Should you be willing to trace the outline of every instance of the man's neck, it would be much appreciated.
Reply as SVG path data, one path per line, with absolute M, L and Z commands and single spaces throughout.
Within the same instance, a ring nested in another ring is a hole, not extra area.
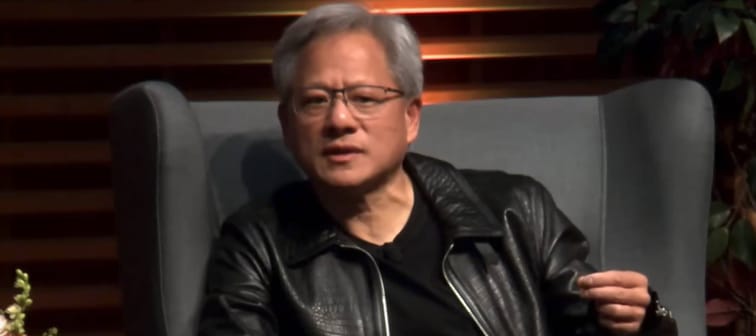
M 381 245 L 393 241 L 406 224 L 414 203 L 414 194 L 411 180 L 404 170 L 400 169 L 377 187 L 365 192 L 354 193 L 342 190 L 329 190 L 323 187 L 316 187 L 316 191 L 324 208 L 342 227 L 345 231 L 355 237 L 375 245 Z

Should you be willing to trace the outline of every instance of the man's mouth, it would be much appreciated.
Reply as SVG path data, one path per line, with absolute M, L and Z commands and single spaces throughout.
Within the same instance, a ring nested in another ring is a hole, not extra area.
M 348 162 L 364 151 L 358 147 L 346 145 L 333 145 L 331 146 L 327 146 L 322 152 L 323 156 L 325 156 L 330 161 L 338 163 Z

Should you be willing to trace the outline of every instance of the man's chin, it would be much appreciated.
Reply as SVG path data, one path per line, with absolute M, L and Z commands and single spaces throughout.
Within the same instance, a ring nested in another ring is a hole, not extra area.
M 329 188 L 342 189 L 358 189 L 362 187 L 366 184 L 366 179 L 353 176 L 323 176 L 318 179 L 321 184 Z
M 365 192 L 376 188 L 385 181 L 388 174 L 378 169 L 374 169 L 363 164 L 357 165 L 336 165 L 322 164 L 313 166 L 312 174 L 308 174 L 310 178 L 315 184 L 328 189 L 337 189 L 346 192 Z
M 324 169 L 317 171 L 315 175 L 310 178 L 315 179 L 317 184 L 319 184 L 326 188 L 352 190 L 362 189 L 371 183 L 370 173 L 363 171 L 359 171 L 353 168 L 341 169 L 328 167 L 332 169 Z

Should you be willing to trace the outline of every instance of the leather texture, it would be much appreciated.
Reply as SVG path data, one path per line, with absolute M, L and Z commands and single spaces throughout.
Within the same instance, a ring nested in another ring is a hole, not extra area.
M 589 301 L 581 300 L 575 284 L 577 277 L 594 271 L 585 261 L 589 247 L 583 236 L 556 207 L 546 189 L 532 179 L 498 172 L 468 171 L 461 173 L 446 163 L 411 153 L 406 159 L 405 167 L 443 225 L 446 255 L 442 265 L 445 277 L 485 335 L 599 335 Z M 378 267 L 369 255 L 352 243 L 339 237 L 334 225 L 317 205 L 318 201 L 306 182 L 295 182 L 274 195 L 272 201 L 246 207 L 225 224 L 208 269 L 208 294 L 199 335 L 391 335 L 385 325 L 387 313 L 382 305 L 384 298 Z
M 592 249 L 587 259 L 599 269 L 616 268 L 636 269 L 646 274 L 666 305 L 674 312 L 682 335 L 704 336 L 704 279 L 706 226 L 713 161 L 713 114 L 707 91 L 694 82 L 681 80 L 654 80 L 598 97 L 556 97 L 486 100 L 425 106 L 420 136 L 412 150 L 445 159 L 458 167 L 504 171 L 530 175 L 547 187 L 564 213 L 585 234 Z M 113 102 L 111 126 L 115 199 L 122 268 L 124 310 L 128 335 L 186 335 L 196 333 L 206 265 L 213 240 L 224 219 L 251 199 L 263 199 L 281 185 L 303 177 L 282 145 L 273 102 L 189 102 L 174 87 L 162 82 L 145 82 L 124 90 Z

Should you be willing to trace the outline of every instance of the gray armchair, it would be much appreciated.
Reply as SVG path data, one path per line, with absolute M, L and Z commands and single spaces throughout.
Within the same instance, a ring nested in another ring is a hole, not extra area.
M 412 150 L 448 160 L 461 168 L 495 169 L 528 174 L 543 182 L 572 221 L 583 230 L 592 245 L 591 261 L 599 268 L 635 269 L 645 273 L 677 318 L 681 336 L 704 336 L 704 294 L 706 230 L 713 157 L 713 112 L 707 91 L 694 82 L 678 80 L 654 80 L 598 97 L 562 97 L 485 100 L 434 105 L 425 107 L 420 136 Z M 224 218 L 252 197 L 264 196 L 286 181 L 303 178 L 281 143 L 273 102 L 189 102 L 176 88 L 161 82 L 144 82 L 126 89 L 115 99 L 112 108 L 111 130 L 115 197 L 127 335 L 181 336 L 194 334 L 203 288 L 203 275 L 211 244 Z

